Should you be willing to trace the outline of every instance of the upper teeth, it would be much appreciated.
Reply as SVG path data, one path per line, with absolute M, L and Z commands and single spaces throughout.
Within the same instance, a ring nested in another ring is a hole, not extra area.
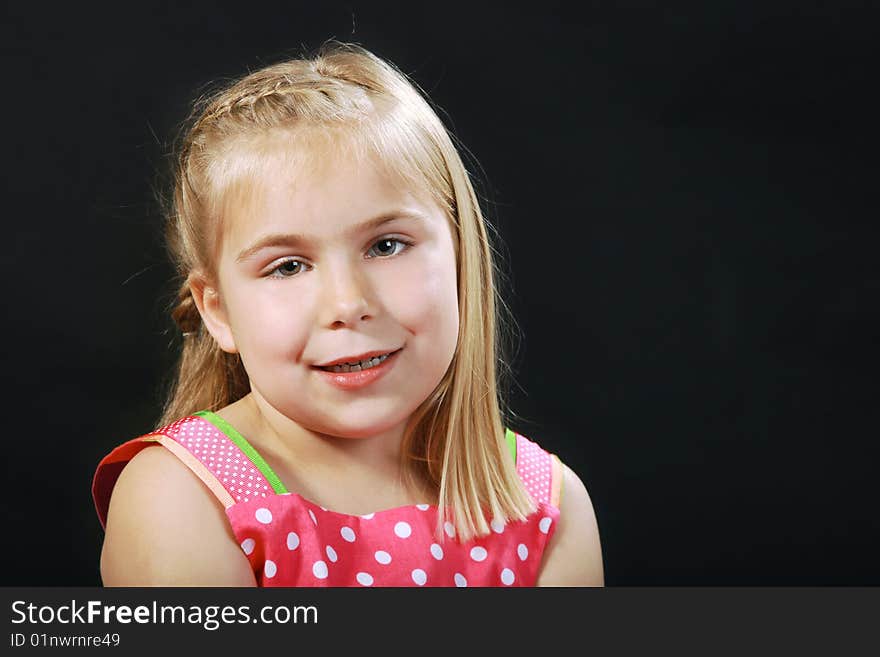
M 354 372 L 368 369 L 377 365 L 387 359 L 390 354 L 386 354 L 381 356 L 365 360 L 352 364 L 346 363 L 323 368 L 333 372 Z

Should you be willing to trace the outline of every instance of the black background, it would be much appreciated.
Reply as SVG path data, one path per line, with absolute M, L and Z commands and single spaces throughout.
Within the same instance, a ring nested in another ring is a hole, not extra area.
M 878 7 L 840 3 L 701 3 L 660 7 L 631 3 L 496 5 L 252 2 L 229 4 L 7 5 L 2 19 L 5 236 L 2 254 L 5 366 L 4 585 L 96 585 L 102 533 L 90 501 L 90 478 L 99 459 L 116 444 L 150 429 L 156 419 L 177 339 L 164 312 L 172 291 L 154 195 L 176 127 L 206 83 L 244 73 L 332 38 L 356 41 L 398 65 L 429 93 L 448 125 L 478 160 L 488 215 L 503 238 L 510 265 L 510 303 L 522 332 L 512 407 L 525 419 L 514 427 L 557 454 L 583 478 L 597 511 L 608 585 L 880 585 L 880 517 L 875 479 L 880 272 L 877 260 Z

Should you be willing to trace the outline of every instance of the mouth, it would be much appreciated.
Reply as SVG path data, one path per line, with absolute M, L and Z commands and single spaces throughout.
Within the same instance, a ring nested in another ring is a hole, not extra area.
M 393 351 L 377 352 L 370 352 L 361 355 L 344 357 L 323 365 L 315 365 L 314 368 L 329 372 L 337 373 L 356 372 L 367 370 L 379 365 L 392 356 L 400 352 L 402 348 Z

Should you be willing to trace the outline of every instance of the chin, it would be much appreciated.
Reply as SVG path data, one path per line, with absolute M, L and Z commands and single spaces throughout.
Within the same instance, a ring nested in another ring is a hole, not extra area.
M 376 424 L 338 425 L 326 433 L 340 438 L 351 439 L 367 439 L 392 430 L 401 423 L 388 424 L 390 423 L 374 423 Z
M 409 415 L 403 416 L 399 418 L 395 417 L 389 419 L 389 415 L 385 414 L 381 417 L 366 421 L 362 418 L 350 421 L 338 421 L 318 424 L 313 430 L 324 434 L 347 439 L 363 439 L 368 438 L 391 431 L 401 426 Z

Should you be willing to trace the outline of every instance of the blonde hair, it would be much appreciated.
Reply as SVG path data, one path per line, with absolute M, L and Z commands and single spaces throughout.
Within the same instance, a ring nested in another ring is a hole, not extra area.
M 401 449 L 401 464 L 408 485 L 421 478 L 439 491 L 438 533 L 444 518 L 453 522 L 460 541 L 490 533 L 489 520 L 518 521 L 535 511 L 535 504 L 522 485 L 506 443 L 502 409 L 507 409 L 500 385 L 508 367 L 501 352 L 508 334 L 498 315 L 506 308 L 499 294 L 498 269 L 476 193 L 452 138 L 418 87 L 396 68 L 358 45 L 329 42 L 313 57 L 289 60 L 260 69 L 197 102 L 177 150 L 173 194 L 167 214 L 166 240 L 182 282 L 172 316 L 185 334 L 178 369 L 160 421 L 163 425 L 199 410 L 218 410 L 249 393 L 248 377 L 237 355 L 224 353 L 204 327 L 189 290 L 187 277 L 196 270 L 214 272 L 217 244 L 222 233 L 224 202 L 259 172 L 259 165 L 238 156 L 242 145 L 268 144 L 266 137 L 307 135 L 328 136 L 359 154 L 370 153 L 413 189 L 431 195 L 450 220 L 456 254 L 459 313 L 458 343 L 451 365 L 431 395 L 420 405 L 408 420 Z M 304 145 L 288 139 L 285 145 Z

